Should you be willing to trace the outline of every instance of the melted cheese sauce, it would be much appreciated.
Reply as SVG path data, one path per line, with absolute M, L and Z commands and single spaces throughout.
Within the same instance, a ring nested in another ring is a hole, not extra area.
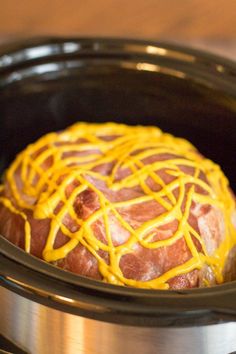
M 96 124 L 78 123 L 59 133 L 51 133 L 43 137 L 20 153 L 7 171 L 5 177 L 5 182 L 11 192 L 11 197 L 6 197 L 3 186 L 1 186 L 0 202 L 13 213 L 21 216 L 25 224 L 25 250 L 30 253 L 31 237 L 31 229 L 26 210 L 32 210 L 35 219 L 50 219 L 50 228 L 42 258 L 50 263 L 64 258 L 80 243 L 97 259 L 99 269 L 104 281 L 114 284 L 144 288 L 169 289 L 168 281 L 174 277 L 208 265 L 212 270 L 218 283 L 224 282 L 223 272 L 228 253 L 236 243 L 236 231 L 231 220 L 235 209 L 235 203 L 228 187 L 228 181 L 218 165 L 207 159 L 203 158 L 188 141 L 164 133 L 155 127 L 128 126 L 114 123 Z M 172 245 L 183 236 L 192 255 L 188 261 L 168 271 L 157 278 L 147 281 L 139 281 L 125 278 L 120 268 L 120 260 L 123 255 L 130 253 L 137 242 L 143 247 L 151 249 Z M 192 202 L 214 206 L 221 211 L 224 219 L 225 233 L 223 240 L 212 256 L 208 254 L 202 237 L 188 222 Z M 166 210 L 161 215 L 145 222 L 135 230 L 118 212 L 119 208 L 146 202 L 152 200 L 158 202 Z M 139 184 L 145 195 L 128 200 L 112 203 L 97 187 L 89 182 L 88 175 L 104 182 L 114 193 L 124 188 L 133 188 Z M 93 190 L 98 196 L 100 207 L 85 220 L 78 217 L 73 206 L 78 195 L 88 189 Z M 129 239 L 121 245 L 114 246 L 109 223 L 109 213 L 115 216 L 124 229 L 129 232 Z M 170 238 L 151 242 L 153 235 L 152 230 L 173 220 L 178 220 L 178 228 Z M 105 229 L 107 244 L 100 241 L 94 234 L 92 224 L 102 217 Z M 145 164 L 143 160 L 152 156 L 165 153 L 180 156 Z M 55 239 L 60 229 L 70 240 L 59 248 L 54 248 Z M 94 171 L 95 167 L 108 163 L 114 163 L 111 173 L 107 175 Z M 79 227 L 73 233 L 62 221 L 68 213 Z M 171 183 L 165 183 L 156 172 L 164 168 L 172 178 Z M 130 169 L 131 173 L 120 180 L 116 180 L 116 174 L 120 167 Z M 162 188 L 156 193 L 146 183 L 149 177 Z M 109 253 L 109 264 L 97 253 L 100 249 Z M 194 171 L 193 175 L 183 173 L 179 166 L 191 167 Z M 68 197 L 66 194 L 66 188 L 76 181 L 76 186 Z M 202 252 L 198 252 L 193 241 L 194 236 L 202 246 Z M 202 172 L 206 175 L 208 183 L 199 177 Z M 62 202 L 59 212 L 55 213 L 55 208 Z M 173 194 L 177 187 L 179 191 L 178 198 Z M 186 197 L 184 211 L 181 207 Z M 199 186 L 204 193 L 197 192 Z M 69 154 L 73 151 L 81 154 Z M 206 287 L 209 282 L 205 279 Z

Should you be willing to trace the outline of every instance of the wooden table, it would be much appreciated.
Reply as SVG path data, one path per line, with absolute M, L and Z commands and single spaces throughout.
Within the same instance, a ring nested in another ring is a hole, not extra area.
M 41 35 L 112 36 L 142 38 L 173 41 L 214 51 L 232 58 L 236 59 L 236 0 L 128 0 L 27 0 L 6 0 L 1 2 L 0 25 L 0 40 L 4 40 Z

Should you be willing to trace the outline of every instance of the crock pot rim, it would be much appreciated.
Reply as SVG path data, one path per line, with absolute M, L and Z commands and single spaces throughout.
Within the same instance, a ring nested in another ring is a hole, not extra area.
M 236 290 L 236 280 L 218 285 L 204 288 L 198 288 L 183 290 L 161 290 L 126 287 L 114 285 L 76 274 L 62 269 L 44 261 L 32 255 L 27 254 L 24 250 L 16 246 L 0 235 L 0 254 L 6 257 L 10 260 L 32 270 L 45 275 L 49 277 L 53 276 L 54 279 L 73 285 L 82 287 L 93 290 L 100 290 L 109 294 L 120 295 L 126 296 L 131 295 L 134 297 L 138 297 L 142 294 L 142 297 L 154 298 L 162 296 L 166 298 L 169 297 L 173 298 L 173 295 L 181 297 L 190 294 L 196 297 L 207 295 L 214 292 L 222 292 Z
M 157 60 L 164 58 L 164 61 L 177 62 L 196 67 L 204 70 L 210 66 L 214 73 L 226 78 L 228 82 L 232 82 L 235 86 L 236 70 L 236 62 L 231 59 L 199 49 L 189 47 L 179 44 L 163 41 L 153 41 L 145 39 L 139 39 L 112 37 L 59 37 L 36 37 L 3 43 L 0 47 L 0 75 L 12 69 L 16 66 L 51 57 L 56 58 L 62 55 L 85 55 L 97 56 L 101 55 L 104 57 L 111 55 L 119 59 L 119 55 L 123 56 L 126 55 L 137 59 L 146 58 Z M 69 51 L 66 46 L 70 45 Z
M 29 299 L 59 310 L 86 317 L 109 322 L 138 326 L 169 326 L 173 327 L 222 323 L 236 320 L 236 282 L 227 283 L 209 288 L 176 291 L 172 290 L 154 290 L 138 289 L 116 286 L 84 277 L 62 270 L 26 253 L 0 236 L 0 284 L 12 291 Z
M 236 71 L 236 61 L 232 59 L 213 53 L 209 51 L 200 49 L 196 47 L 191 47 L 178 43 L 164 40 L 133 39 L 135 38 L 101 36 L 100 37 L 88 36 L 37 36 L 39 37 L 25 38 L 3 42 L 0 47 L 0 58 L 3 56 L 10 56 L 25 50 L 27 49 L 57 45 L 62 45 L 76 43 L 82 45 L 77 47 L 71 48 L 69 52 L 61 47 L 57 54 L 77 53 L 83 51 L 93 51 L 97 53 L 107 51 L 115 52 L 119 50 L 137 54 L 142 52 L 150 56 L 157 56 L 169 57 L 168 51 L 172 51 L 170 57 L 175 59 L 187 61 L 191 60 L 187 55 L 192 56 L 201 60 L 206 60 L 210 64 L 222 62 L 227 68 Z M 25 58 L 18 56 L 17 63 L 25 60 Z M 10 67 L 13 64 L 8 60 L 4 66 Z M 31 57 L 33 59 L 37 58 L 38 52 L 35 52 L 35 57 Z M 147 51 L 147 47 L 151 47 L 155 49 Z M 46 53 L 43 57 L 47 56 L 50 53 Z M 132 45 L 137 45 L 137 47 L 132 47 Z M 166 50 L 166 52 L 161 51 L 161 49 Z M 159 48 L 161 52 L 157 52 Z

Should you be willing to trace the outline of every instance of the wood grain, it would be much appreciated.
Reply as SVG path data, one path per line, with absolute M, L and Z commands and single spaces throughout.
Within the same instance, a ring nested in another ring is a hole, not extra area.
M 236 45 L 236 0 L 129 0 L 40 0 L 20 0 L 2 0 L 0 16 L 0 38 L 8 38 L 27 37 L 39 35 L 115 36 L 124 37 L 134 37 L 154 39 L 163 39 L 171 41 L 180 41 L 186 43 L 210 43 L 223 45 L 234 49 Z

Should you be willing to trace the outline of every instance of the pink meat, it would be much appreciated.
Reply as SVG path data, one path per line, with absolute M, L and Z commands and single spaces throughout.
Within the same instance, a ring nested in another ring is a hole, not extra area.
M 172 245 L 150 250 L 136 242 L 129 253 L 122 256 L 120 262 L 120 268 L 124 276 L 129 279 L 144 281 L 155 279 L 171 269 L 188 261 L 193 256 L 183 236 Z M 188 222 L 201 236 L 205 243 L 208 253 L 212 255 L 224 237 L 224 219 L 220 210 L 210 205 L 203 205 L 192 203 Z M 55 262 L 57 266 L 69 271 L 96 279 L 102 279 L 96 258 L 82 244 L 78 244 L 65 258 Z M 118 208 L 118 212 L 127 223 L 135 230 L 145 222 L 158 216 L 165 212 L 165 208 L 156 201 L 152 200 L 145 202 Z M 0 226 L 0 232 L 8 239 L 19 247 L 24 248 L 24 223 L 21 216 L 13 214 L 0 203 Z M 31 253 L 41 259 L 49 231 L 50 223 L 49 219 L 38 220 L 34 218 L 32 212 L 24 210 L 28 217 L 32 229 L 31 248 Z M 215 279 L 209 267 L 205 266 L 202 270 L 194 270 L 188 273 L 174 277 L 168 281 L 170 288 L 179 289 L 203 286 L 203 278 L 207 279 L 211 284 L 215 284 Z M 90 176 L 86 176 L 87 180 L 98 189 L 112 202 L 119 202 L 143 196 L 144 192 L 140 186 L 122 189 L 118 191 L 111 190 L 103 181 Z M 73 207 L 78 217 L 85 220 L 100 208 L 99 196 L 89 187 L 87 190 L 79 194 L 75 200 Z M 115 246 L 122 245 L 129 239 L 130 233 L 110 211 L 108 217 L 112 241 Z M 174 220 L 152 230 L 153 235 L 151 242 L 170 238 L 178 228 L 178 221 Z M 99 218 L 92 226 L 94 234 L 102 243 L 108 244 L 103 219 Z M 165 161 L 176 156 L 169 154 L 160 154 L 146 158 L 142 161 L 145 166 L 159 160 Z M 80 228 L 68 213 L 63 220 L 64 225 L 73 233 Z M 120 181 L 131 173 L 130 168 L 120 166 L 115 175 L 115 182 Z M 109 175 L 114 165 L 113 163 L 105 163 L 93 169 L 103 175 Z M 68 241 L 68 237 L 59 231 L 53 248 L 59 248 Z M 163 169 L 156 173 L 165 183 L 169 183 L 175 179 Z M 150 189 L 157 191 L 161 189 L 160 185 L 154 182 L 149 176 L 146 182 Z M 2 195 L 7 196 L 15 203 L 9 187 L 6 183 Z M 72 193 L 78 182 L 73 182 L 66 190 L 67 198 Z M 109 264 L 109 254 L 99 249 L 98 254 Z M 19 190 L 23 187 L 20 177 L 20 171 L 18 170 L 15 176 Z M 192 168 L 181 166 L 182 171 L 186 174 L 193 175 L 194 172 Z M 52 165 L 52 160 L 49 156 L 43 167 L 45 171 Z M 198 251 L 203 251 L 197 238 L 191 237 Z M 34 204 L 36 200 L 32 200 L 21 191 L 22 198 Z M 56 206 L 55 213 L 59 213 L 62 203 Z M 174 194 L 177 199 L 180 191 L 177 187 Z M 201 179 L 207 183 L 206 175 L 202 174 Z M 206 193 L 198 187 L 198 193 Z M 181 207 L 184 211 L 186 199 Z M 96 150 L 89 153 L 100 153 Z M 47 149 L 43 148 L 38 154 Z M 70 156 L 77 156 L 73 152 Z M 64 176 L 58 183 L 62 183 Z M 164 201 L 168 201 L 166 196 Z

